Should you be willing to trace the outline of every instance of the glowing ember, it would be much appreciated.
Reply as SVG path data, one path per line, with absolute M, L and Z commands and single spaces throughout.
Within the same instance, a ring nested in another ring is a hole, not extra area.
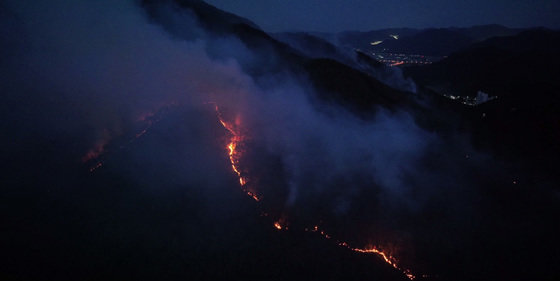
M 99 159 L 101 155 L 105 153 L 105 148 L 108 143 L 109 143 L 110 137 L 109 139 L 108 134 L 104 138 L 104 139 L 100 141 L 81 158 L 83 159 L 81 159 L 83 163 L 90 164 L 93 160 L 95 164 L 94 166 L 90 166 L 89 171 L 91 173 L 95 172 L 95 171 L 103 166 L 103 161 Z
M 260 202 L 260 199 L 257 195 L 252 192 L 248 191 L 246 191 L 247 195 L 248 195 L 254 199 L 254 200 L 258 202 L 259 200 Z
M 93 160 L 97 160 L 95 166 L 93 166 L 88 170 L 92 173 L 96 171 L 104 165 L 104 160 L 99 159 L 103 154 L 107 153 L 105 148 L 111 140 L 110 135 L 108 129 L 103 131 L 104 134 L 103 139 L 96 144 L 86 155 L 82 157 L 82 162 L 87 163 Z M 147 134 L 152 126 L 160 121 L 161 119 L 160 117 L 156 118 L 155 112 L 152 112 L 144 114 L 137 119 L 137 122 L 143 122 L 145 127 L 141 131 L 137 133 L 126 143 L 120 146 L 118 149 L 122 149 L 133 143 L 133 142 Z M 169 106 L 173 104 L 167 105 Z
M 108 145 L 112 138 L 111 132 L 107 129 L 103 129 L 103 130 L 99 132 L 99 135 L 97 140 L 93 147 L 84 155 L 81 159 L 83 163 L 86 163 L 93 160 L 97 160 L 101 155 L 105 153 L 106 146 Z
M 139 134 L 138 132 L 135 136 L 135 138 L 139 138 L 143 136 L 143 135 L 147 133 L 147 129 L 142 130 Z
M 395 268 L 398 269 L 400 268 L 397 266 L 395 258 L 391 257 L 393 256 L 388 256 L 387 254 L 380 250 L 374 247 L 372 248 L 361 249 L 359 248 L 351 248 L 352 251 L 363 253 L 373 253 L 377 254 L 383 258 L 385 262 L 389 264 Z
M 247 189 L 247 178 L 243 177 L 239 167 L 239 160 L 241 155 L 237 147 L 243 142 L 244 138 L 239 129 L 237 124 L 228 123 L 222 116 L 217 105 L 214 104 L 217 115 L 222 126 L 232 134 L 230 141 L 226 147 L 228 152 L 229 158 L 233 172 L 238 176 L 240 185 L 245 193 L 257 201 L 261 199 L 253 192 Z M 407 276 L 410 280 L 414 280 L 416 276 L 412 274 L 410 270 L 399 267 L 396 258 L 386 253 L 379 248 L 375 247 L 361 248 L 356 248 L 350 247 L 348 243 L 343 241 L 337 241 L 337 245 L 348 249 L 354 252 L 377 255 L 394 268 L 400 271 Z M 316 232 L 326 239 L 332 239 L 332 237 L 323 230 L 320 230 L 318 226 L 314 226 L 312 229 L 305 228 L 305 231 Z M 274 222 L 273 225 L 277 230 L 288 230 L 287 226 L 283 225 L 283 219 Z M 260 216 L 269 216 L 265 213 Z
M 356 248 L 350 247 L 348 243 L 343 241 L 338 241 L 337 244 L 342 247 L 346 248 L 352 251 L 361 253 L 370 254 L 375 254 L 381 257 L 386 263 L 390 265 L 394 268 L 400 271 L 405 275 L 411 280 L 413 280 L 417 277 L 410 271 L 412 270 L 401 268 L 397 263 L 397 259 L 378 248 L 374 246 L 365 248 Z M 315 226 L 310 230 L 306 228 L 305 231 L 317 232 L 322 236 L 327 239 L 331 239 L 332 237 L 322 230 L 320 230 L 318 226 Z
M 104 153 L 106 144 L 108 143 L 108 140 L 104 140 L 95 145 L 95 147 L 88 151 L 82 158 L 82 162 L 86 163 L 87 162 L 91 160 L 97 159 L 100 155 Z
M 256 201 L 260 201 L 259 196 L 255 192 L 251 191 L 247 188 L 247 178 L 243 177 L 239 167 L 239 160 L 241 156 L 239 151 L 238 146 L 244 139 L 239 128 L 235 125 L 226 121 L 223 117 L 217 105 L 215 105 L 215 110 L 219 119 L 221 125 L 232 134 L 230 141 L 226 147 L 228 151 L 229 158 L 233 172 L 238 176 L 240 185 L 245 193 Z M 236 119 L 237 123 L 240 121 Z
M 89 172 L 90 171 L 92 173 L 99 168 L 103 166 L 103 163 L 102 162 L 98 162 L 94 167 L 90 168 Z

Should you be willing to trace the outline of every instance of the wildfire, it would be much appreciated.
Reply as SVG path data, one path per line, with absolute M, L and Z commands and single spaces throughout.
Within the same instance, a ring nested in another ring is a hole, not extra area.
M 386 263 L 390 265 L 394 268 L 400 271 L 411 280 L 413 280 L 417 277 L 411 272 L 411 270 L 400 267 L 397 262 L 397 259 L 383 251 L 380 248 L 373 246 L 365 248 L 354 248 L 350 246 L 347 242 L 341 241 L 337 241 L 337 244 L 342 247 L 346 248 L 352 251 L 361 253 L 370 254 L 375 254 L 382 258 Z M 317 232 L 323 237 L 327 239 L 333 238 L 323 230 L 320 230 L 318 226 L 314 226 L 310 231 L 307 227 L 305 231 Z
M 247 179 L 242 174 L 239 167 L 239 160 L 241 155 L 237 147 L 245 140 L 238 126 L 234 123 L 228 123 L 223 117 L 218 106 L 214 104 L 217 115 L 222 126 L 232 134 L 229 142 L 226 147 L 228 152 L 229 158 L 233 172 L 238 176 L 240 185 L 245 193 L 257 201 L 261 199 L 253 192 L 247 189 Z M 348 249 L 354 252 L 377 255 L 394 268 L 400 271 L 407 276 L 410 280 L 414 280 L 416 276 L 412 274 L 410 270 L 401 268 L 397 263 L 397 259 L 378 248 L 373 246 L 366 248 L 352 248 L 347 242 L 341 241 L 337 241 L 337 245 Z M 331 235 L 327 234 L 324 230 L 320 230 L 318 226 L 314 226 L 312 229 L 305 228 L 305 231 L 316 232 L 326 239 L 332 239 Z M 273 226 L 278 230 L 288 230 L 287 226 L 283 225 L 283 219 L 278 221 L 274 221 Z M 268 214 L 264 212 L 264 216 L 268 216 Z
M 397 66 L 402 65 L 406 62 L 402 61 L 396 61 L 392 63 L 391 62 L 390 66 Z
M 96 164 L 89 169 L 89 172 L 92 173 L 103 167 L 104 163 L 104 159 L 98 159 L 102 156 L 107 153 L 106 148 L 111 140 L 111 137 L 109 132 L 106 128 L 103 132 L 103 137 L 101 141 L 100 141 L 82 157 L 82 162 L 87 163 L 91 161 L 96 160 Z M 161 116 L 157 117 L 156 112 L 160 112 L 163 110 L 167 109 L 175 103 L 172 103 L 158 110 L 159 111 L 148 112 L 141 115 L 136 121 L 144 124 L 144 128 L 129 139 L 127 143 L 122 144 L 118 149 L 122 149 L 133 143 L 135 141 L 146 135 L 152 126 L 157 123 L 161 120 Z
M 136 140 L 137 139 L 141 137 L 145 134 L 146 134 L 148 129 L 145 129 L 135 135 Z
M 223 117 L 219 109 L 218 105 L 214 104 L 217 115 L 220 123 L 226 130 L 230 132 L 231 136 L 230 141 L 227 145 L 227 149 L 231 166 L 233 171 L 239 179 L 239 183 L 245 193 L 256 201 L 260 201 L 260 197 L 256 193 L 252 191 L 247 188 L 247 178 L 243 176 L 240 170 L 239 165 L 239 160 L 241 156 L 239 150 L 237 149 L 239 145 L 244 139 L 243 135 L 238 127 L 235 123 L 228 123 Z
M 88 164 L 94 161 L 95 165 L 89 168 L 89 172 L 92 173 L 103 166 L 103 161 L 99 159 L 101 155 L 105 153 L 105 147 L 109 141 L 108 140 L 104 140 L 96 144 L 94 148 L 90 149 L 82 158 L 82 162 Z

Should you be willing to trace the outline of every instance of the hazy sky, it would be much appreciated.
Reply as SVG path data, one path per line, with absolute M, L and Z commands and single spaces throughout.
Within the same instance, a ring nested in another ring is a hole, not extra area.
M 560 28 L 560 0 L 554 0 L 302 0 L 206 0 L 206 2 L 225 10 L 250 19 L 267 31 L 278 31 L 295 30 L 318 31 L 365 30 L 389 27 L 432 27 L 465 26 L 496 23 L 514 27 L 544 26 L 554 28 Z

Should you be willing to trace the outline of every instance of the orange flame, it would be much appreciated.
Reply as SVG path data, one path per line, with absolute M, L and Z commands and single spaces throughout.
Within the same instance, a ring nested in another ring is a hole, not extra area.
M 247 178 L 243 176 L 238 165 L 239 163 L 240 153 L 237 149 L 238 146 L 244 139 L 239 129 L 233 124 L 227 122 L 223 117 L 218 107 L 215 103 L 215 109 L 220 123 L 226 130 L 230 132 L 232 136 L 229 142 L 226 147 L 228 152 L 230 163 L 233 171 L 239 179 L 239 183 L 245 193 L 256 201 L 260 201 L 260 197 L 254 192 L 249 190 L 246 186 L 247 186 Z M 236 123 L 240 122 L 236 119 Z
M 352 251 L 363 253 L 374 253 L 378 255 L 384 259 L 384 261 L 392 266 L 397 269 L 399 269 L 398 264 L 397 266 L 395 258 L 374 247 L 370 248 L 366 248 L 364 249 L 356 248 L 351 248 Z
M 103 163 L 102 162 L 98 162 L 96 165 L 89 169 L 90 172 L 92 173 L 96 170 L 103 166 Z
M 346 248 L 352 251 L 361 253 L 370 254 L 375 254 L 381 257 L 386 263 L 390 265 L 394 268 L 400 271 L 411 280 L 413 280 L 417 277 L 411 272 L 411 270 L 400 267 L 397 262 L 397 259 L 378 248 L 374 246 L 369 247 L 365 248 L 356 248 L 350 247 L 348 243 L 343 241 L 338 241 L 337 244 L 342 247 Z M 305 231 L 318 232 L 322 236 L 327 239 L 333 238 L 323 230 L 320 230 L 318 226 L 315 226 L 310 230 L 306 228 Z
M 222 116 L 218 106 L 215 104 L 215 111 L 216 111 L 220 122 L 223 127 L 230 132 L 232 136 L 227 146 L 229 158 L 233 172 L 238 176 L 240 185 L 245 193 L 251 197 L 256 201 L 260 201 L 260 198 L 254 192 L 250 191 L 246 188 L 247 183 L 247 179 L 243 177 L 238 165 L 239 159 L 241 157 L 240 153 L 237 149 L 238 146 L 244 139 L 239 130 L 234 125 L 227 122 Z M 337 241 L 337 244 L 352 251 L 367 254 L 375 254 L 381 257 L 385 262 L 401 272 L 411 280 L 415 280 L 416 276 L 412 274 L 409 269 L 404 269 L 397 265 L 397 259 L 376 247 L 362 248 L 351 248 L 348 243 L 343 241 Z M 305 231 L 318 232 L 323 237 L 327 239 L 333 238 L 323 230 L 320 230 L 318 226 L 315 226 L 311 229 L 305 228 Z M 288 230 L 288 226 L 282 226 L 281 222 L 282 220 L 273 222 L 273 226 L 278 230 Z M 236 119 L 237 123 L 240 121 Z

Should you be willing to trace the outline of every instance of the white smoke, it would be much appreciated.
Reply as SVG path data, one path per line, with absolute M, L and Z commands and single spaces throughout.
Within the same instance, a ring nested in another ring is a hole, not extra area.
M 341 109 L 329 108 L 330 114 L 319 111 L 316 103 L 311 101 L 312 87 L 302 84 L 302 78 L 292 79 L 289 75 L 269 77 L 266 86 L 258 86 L 251 77 L 240 70 L 239 64 L 258 63 L 236 39 L 222 38 L 205 41 L 206 35 L 195 41 L 186 41 L 172 37 L 159 26 L 150 22 L 142 8 L 132 1 L 124 1 L 116 5 L 111 1 L 34 1 L 33 5 L 27 2 L 13 1 L 6 6 L 19 18 L 25 40 L 25 49 L 19 69 L 23 73 L 33 73 L 28 79 L 40 89 L 49 85 L 80 110 L 89 126 L 105 139 L 121 134 L 127 124 L 143 113 L 156 110 L 165 104 L 176 103 L 199 107 L 206 102 L 215 102 L 240 113 L 256 139 L 264 144 L 272 154 L 281 155 L 289 175 L 292 188 L 288 205 L 296 202 L 300 188 L 313 188 L 319 192 L 335 179 L 360 171 L 391 194 L 405 195 L 407 189 L 402 179 L 434 137 L 416 126 L 411 116 L 404 113 L 391 113 L 382 109 L 374 120 L 364 121 Z M 176 16 L 193 25 L 197 22 L 188 13 L 181 12 Z M 207 53 L 208 48 L 221 55 L 219 61 L 211 59 Z M 196 26 L 186 26 L 194 34 L 204 34 L 203 30 Z M 309 178 L 315 179 L 312 187 L 303 187 Z M 208 46 L 218 41 L 222 47 Z M 92 139 L 91 143 L 99 143 L 100 139 Z

